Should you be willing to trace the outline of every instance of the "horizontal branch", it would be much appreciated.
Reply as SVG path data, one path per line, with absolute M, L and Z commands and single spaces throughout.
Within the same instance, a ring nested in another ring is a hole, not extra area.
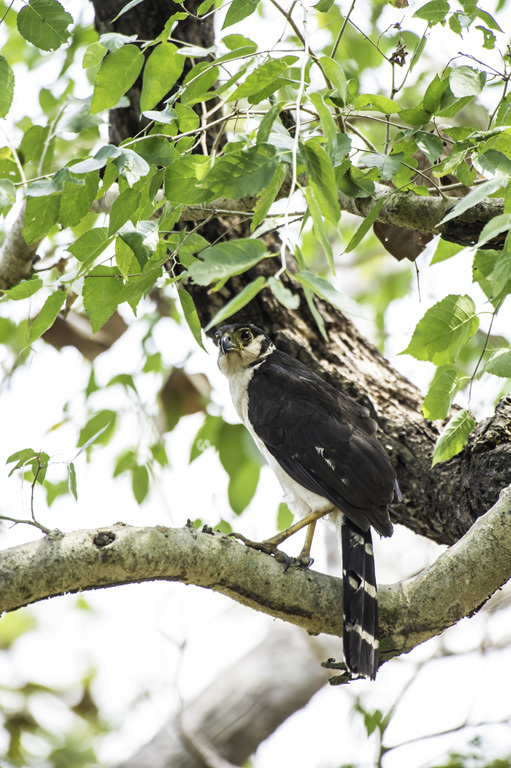
M 432 234 L 441 234 L 444 239 L 463 245 L 476 243 L 481 230 L 492 218 L 503 213 L 503 199 L 486 199 L 440 227 L 439 223 L 450 210 L 459 202 L 459 198 L 432 196 L 426 197 L 410 192 L 401 192 L 380 184 L 375 184 L 375 192 L 369 197 L 353 198 L 338 190 L 340 210 L 365 218 L 381 198 L 385 200 L 375 220 L 380 223 Z M 0 257 L 0 290 L 5 290 L 30 277 L 38 242 L 28 246 L 23 238 L 24 206 L 5 242 Z M 252 214 L 257 200 L 253 195 L 238 199 L 220 198 L 208 203 L 184 206 L 180 218 L 185 221 L 200 221 L 216 215 Z M 109 214 L 113 204 L 119 195 L 118 185 L 114 183 L 104 196 L 94 201 L 91 207 L 92 212 Z M 289 180 L 287 176 L 276 199 L 287 197 L 289 190 Z M 303 187 L 308 184 L 307 174 L 301 174 L 297 180 Z M 155 202 L 164 202 L 163 192 L 159 191 Z
M 197 532 L 191 526 L 180 529 L 131 527 L 120 524 L 106 529 L 83 530 L 65 534 L 55 531 L 40 540 L 6 550 L 0 556 L 0 612 L 9 611 L 57 595 L 142 581 L 165 580 L 193 584 L 219 592 L 249 607 L 302 627 L 312 634 L 342 635 L 342 583 L 337 578 L 313 571 L 291 568 L 285 573 L 282 564 L 219 533 Z M 485 601 L 511 577 L 511 486 L 502 492 L 496 504 L 476 522 L 464 537 L 439 557 L 433 565 L 414 578 L 396 584 L 379 587 L 382 660 L 404 653 L 479 609 Z
M 372 210 L 376 202 L 383 198 L 385 201 L 375 219 L 381 223 L 432 234 L 440 234 L 446 239 L 466 245 L 477 241 L 477 235 L 486 223 L 496 216 L 503 213 L 504 199 L 487 198 L 469 209 L 456 218 L 439 227 L 439 223 L 454 206 L 459 202 L 459 198 L 442 197 L 432 195 L 427 197 L 411 192 L 401 192 L 380 184 L 375 184 L 375 191 L 371 196 L 357 198 L 351 197 L 338 190 L 338 199 L 341 210 L 363 218 L 367 217 Z M 181 219 L 185 221 L 201 221 L 213 215 L 248 214 L 254 210 L 257 198 L 252 195 L 237 199 L 222 198 L 206 203 L 184 206 L 181 213 Z M 112 185 L 104 197 L 93 202 L 92 211 L 108 214 L 119 193 L 116 185 Z M 287 196 L 289 189 L 289 180 L 287 176 L 276 198 L 281 199 Z M 303 187 L 308 184 L 307 174 L 301 174 L 297 180 Z M 164 202 L 162 191 L 156 199 Z

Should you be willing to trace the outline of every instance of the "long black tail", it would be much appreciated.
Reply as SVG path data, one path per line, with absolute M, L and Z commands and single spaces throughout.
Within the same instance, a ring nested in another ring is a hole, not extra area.
M 364 532 L 345 518 L 341 530 L 343 566 L 343 618 L 344 622 L 343 637 L 344 653 L 347 666 L 353 674 L 375 679 L 378 668 L 378 616 L 377 593 L 371 531 Z

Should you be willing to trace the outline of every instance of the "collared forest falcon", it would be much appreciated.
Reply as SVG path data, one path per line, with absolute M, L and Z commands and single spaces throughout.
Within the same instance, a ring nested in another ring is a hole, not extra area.
M 378 668 L 378 624 L 376 582 L 370 525 L 386 538 L 394 532 L 387 510 L 394 497 L 401 498 L 394 469 L 386 453 L 374 435 L 378 425 L 369 417 L 368 410 L 338 391 L 293 357 L 277 349 L 268 334 L 253 325 L 234 324 L 221 327 L 215 335 L 219 349 L 218 366 L 229 381 L 231 396 L 238 414 L 281 484 L 290 510 L 304 518 L 285 531 L 264 542 L 252 542 L 238 535 L 246 544 L 284 558 L 278 547 L 288 536 L 307 525 L 307 538 L 299 560 L 304 566 L 310 563 L 309 551 L 317 518 L 329 513 L 341 523 L 343 570 L 343 640 L 346 663 L 352 674 L 374 679 Z

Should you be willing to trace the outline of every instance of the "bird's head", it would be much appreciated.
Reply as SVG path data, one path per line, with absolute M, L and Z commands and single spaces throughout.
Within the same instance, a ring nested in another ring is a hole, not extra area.
M 254 325 L 246 324 L 231 324 L 220 328 L 214 335 L 219 349 L 218 364 L 222 373 L 228 376 L 241 369 L 249 367 L 262 360 L 274 351 L 275 347 L 269 336 L 262 330 Z

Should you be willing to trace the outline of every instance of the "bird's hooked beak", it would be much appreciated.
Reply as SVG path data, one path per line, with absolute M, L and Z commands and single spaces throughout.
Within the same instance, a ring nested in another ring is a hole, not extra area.
M 217 334 L 217 340 L 219 348 L 224 355 L 225 355 L 235 350 L 236 348 L 235 344 L 232 341 L 228 333 L 224 333 L 223 335 Z

